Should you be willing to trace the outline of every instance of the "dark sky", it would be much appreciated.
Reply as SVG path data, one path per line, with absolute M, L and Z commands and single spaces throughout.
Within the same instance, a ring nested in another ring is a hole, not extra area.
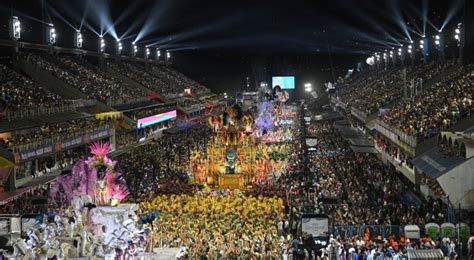
M 236 90 L 245 87 L 245 78 L 249 75 L 253 84 L 277 74 L 295 74 L 299 83 L 310 80 L 317 85 L 332 79 L 333 75 L 339 76 L 376 51 L 400 44 L 407 44 L 409 37 L 416 41 L 420 38 L 419 34 L 433 35 L 445 23 L 449 30 L 462 20 L 464 1 L 394 0 L 362 1 L 336 0 L 325 1 L 235 0 L 164 0 L 158 1 L 139 0 L 1 0 L 0 5 L 1 18 L 0 37 L 8 38 L 8 19 L 11 14 L 21 17 L 23 28 L 22 40 L 32 42 L 43 42 L 42 22 L 53 22 L 58 31 L 58 45 L 71 47 L 74 29 L 82 26 L 86 49 L 96 49 L 97 36 L 91 31 L 106 33 L 108 52 L 114 52 L 114 37 L 122 38 L 127 53 L 132 40 L 137 40 L 141 51 L 147 43 L 172 51 L 174 65 L 216 90 Z

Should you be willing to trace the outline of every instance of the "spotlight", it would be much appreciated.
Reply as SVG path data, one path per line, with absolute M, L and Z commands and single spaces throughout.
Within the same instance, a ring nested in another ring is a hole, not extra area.
M 437 35 L 435 37 L 436 40 L 439 40 L 441 38 L 439 37 L 441 36 Z
M 106 46 L 104 38 L 103 40 L 103 35 L 100 35 L 99 38 L 99 47 L 98 49 L 100 53 L 103 53 L 105 50 L 105 46 Z
M 312 90 L 312 84 L 310 83 L 305 83 L 304 86 L 306 92 L 311 92 Z
M 424 40 L 420 40 L 420 44 L 423 45 L 424 44 Z
M 13 40 L 17 40 L 21 38 L 21 24 L 18 18 L 19 17 L 13 16 L 12 17 L 10 20 L 10 31 L 9 29 L 10 34 L 10 38 Z
M 145 59 L 148 59 L 150 54 L 150 49 L 148 48 L 146 48 L 145 55 Z
M 455 33 L 454 38 L 458 41 L 458 45 L 460 43 L 461 39 L 461 30 L 460 28 L 462 24 L 460 22 L 455 30 Z
M 161 51 L 158 49 L 156 49 L 156 57 L 155 55 L 156 60 L 159 60 L 161 55 Z
M 122 44 L 119 39 L 118 41 L 117 39 L 117 47 L 116 51 L 117 55 L 119 55 L 120 57 L 123 48 Z
M 48 24 L 49 28 L 48 26 L 46 33 L 47 44 L 50 45 L 54 45 L 56 42 L 57 36 L 56 31 L 53 24 Z
M 83 39 L 82 35 L 78 29 L 75 34 L 74 45 L 77 48 L 82 48 L 83 43 Z
M 166 51 L 166 61 L 170 61 L 169 60 L 171 57 L 171 53 L 168 51 Z
M 133 42 L 132 45 L 131 55 L 132 57 L 136 57 L 137 51 L 138 53 L 138 48 L 136 44 Z
M 440 41 L 439 40 L 435 40 L 435 44 L 438 45 L 440 45 Z

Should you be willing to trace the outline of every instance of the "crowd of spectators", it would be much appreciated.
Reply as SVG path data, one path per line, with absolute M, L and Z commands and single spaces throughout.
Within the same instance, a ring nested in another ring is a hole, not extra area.
M 177 89 L 184 91 L 184 89 L 190 89 L 191 93 L 195 93 L 199 91 L 207 91 L 208 89 L 204 86 L 188 77 L 176 70 L 168 66 L 160 66 L 152 65 L 151 68 L 151 72 L 155 75 L 167 81 L 171 84 Z
M 461 67 L 441 81 L 430 88 L 424 89 L 422 94 L 416 96 L 412 99 L 402 101 L 393 107 L 386 115 L 381 118 L 383 122 L 399 129 L 409 136 L 417 136 L 420 141 L 426 138 L 431 138 L 435 133 L 441 129 L 445 129 L 454 124 L 470 113 L 474 105 L 473 101 L 474 85 L 474 75 L 471 67 Z
M 56 107 L 67 104 L 68 102 L 57 95 L 41 87 L 31 79 L 17 72 L 10 68 L 11 64 L 6 65 L 0 64 L 0 111 L 12 111 L 14 112 L 39 108 Z M 6 60 L 6 62 L 11 63 L 11 60 Z
M 398 237 L 392 234 L 387 237 L 382 237 L 380 236 L 373 240 L 369 240 L 356 236 L 345 238 L 346 239 L 340 237 L 332 238 L 329 246 L 322 251 L 322 259 L 326 258 L 349 259 L 406 259 L 408 250 L 431 249 L 441 249 L 444 256 L 448 257 L 447 259 L 457 259 L 458 242 L 457 239 L 452 239 L 446 238 L 435 240 L 426 235 L 425 235 L 420 239 L 410 239 L 402 235 Z
M 104 126 L 110 124 L 110 122 L 106 120 L 96 120 L 92 118 L 82 118 L 66 121 L 61 121 L 56 123 L 46 124 L 41 126 L 37 128 L 33 128 L 15 133 L 15 132 L 9 137 L 5 139 L 0 138 L 0 146 L 7 148 L 14 148 L 21 145 L 27 145 L 32 144 L 54 138 L 63 138 L 92 129 L 97 127 Z
M 41 212 L 46 213 L 48 209 L 47 199 L 49 191 L 49 184 L 46 184 L 34 189 L 26 192 L 20 195 L 20 196 L 9 202 L 0 206 L 0 214 L 18 214 L 25 215 L 29 214 L 33 215 L 37 214 Z
M 136 89 L 126 85 L 125 83 L 93 65 L 89 63 L 84 59 L 71 57 L 64 55 L 49 55 L 41 53 L 22 53 L 23 58 L 35 65 L 50 73 L 59 79 L 84 93 L 88 96 L 102 102 L 114 104 L 116 102 L 125 103 L 130 100 L 144 97 L 145 95 L 140 89 Z
M 138 63 L 122 61 L 113 61 L 109 60 L 106 65 L 115 70 L 149 89 L 156 92 L 161 95 L 165 95 L 175 93 L 181 93 L 181 89 L 173 89 L 171 86 L 161 79 L 148 73 L 143 65 Z
M 346 87 L 339 90 L 336 93 L 340 100 L 360 110 L 368 115 L 377 112 L 379 108 L 384 108 L 393 102 L 403 97 L 404 93 L 404 81 L 409 86 L 413 83 L 419 92 L 423 89 L 417 85 L 419 85 L 420 80 L 425 84 L 438 75 L 444 72 L 445 70 L 454 66 L 454 60 L 449 60 L 443 63 L 433 62 L 407 67 L 406 70 L 398 68 L 391 68 L 381 71 L 372 71 L 372 73 L 360 73 L 353 79 L 349 78 L 346 83 Z M 409 87 L 406 92 L 410 92 Z M 411 96 L 411 93 L 406 94 Z
M 316 211 L 328 213 L 338 225 L 354 225 L 358 224 L 379 225 L 424 224 L 430 222 L 437 222 L 441 223 L 446 220 L 446 208 L 442 202 L 431 203 L 427 202 L 415 203 L 412 197 L 408 196 L 409 190 L 378 158 L 369 154 L 354 153 L 350 148 L 349 143 L 340 137 L 336 130 L 331 123 L 315 123 L 307 129 L 311 135 L 323 137 L 318 142 L 317 150 L 310 160 L 310 166 L 316 177 L 316 195 L 320 201 L 326 198 L 337 199 L 337 203 L 316 205 Z
M 125 173 L 125 177 L 133 195 L 137 197 L 139 201 L 146 201 L 151 199 L 158 195 L 153 192 L 157 191 L 160 185 L 167 182 L 174 182 L 187 181 L 187 173 L 189 166 L 189 159 L 192 151 L 195 150 L 205 151 L 211 132 L 205 123 L 196 125 L 191 129 L 184 130 L 174 135 L 167 135 L 155 141 L 138 146 L 117 158 L 120 164 Z

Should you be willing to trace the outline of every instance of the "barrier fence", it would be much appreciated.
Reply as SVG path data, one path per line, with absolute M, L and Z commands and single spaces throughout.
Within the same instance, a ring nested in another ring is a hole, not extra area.
M 339 236 L 342 238 L 350 238 L 355 236 L 362 238 L 368 233 L 372 239 L 378 236 L 385 238 L 389 237 L 390 235 L 394 235 L 398 237 L 402 234 L 409 238 L 419 238 L 425 235 L 427 235 L 433 239 L 444 238 L 442 237 L 457 238 L 461 238 L 461 240 L 467 240 L 470 233 L 470 227 L 465 223 L 459 223 L 455 225 L 451 223 L 444 223 L 440 225 L 436 223 L 429 223 L 425 225 L 334 225 L 332 229 L 332 233 L 335 237 Z
M 9 121 L 15 120 L 16 119 L 29 118 L 37 116 L 46 115 L 57 114 L 61 113 L 74 112 L 76 109 L 76 105 L 69 105 L 57 107 L 39 108 L 22 111 L 7 111 L 5 114 L 6 119 Z

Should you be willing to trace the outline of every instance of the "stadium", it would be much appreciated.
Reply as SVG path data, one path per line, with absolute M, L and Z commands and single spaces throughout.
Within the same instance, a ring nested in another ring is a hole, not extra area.
M 91 0 L 7 0 L 0 2 L 0 259 L 420 259 L 474 259 L 474 2 L 466 0 L 442 1 L 419 0 L 377 1 L 237 1 L 145 0 L 123 1 Z

